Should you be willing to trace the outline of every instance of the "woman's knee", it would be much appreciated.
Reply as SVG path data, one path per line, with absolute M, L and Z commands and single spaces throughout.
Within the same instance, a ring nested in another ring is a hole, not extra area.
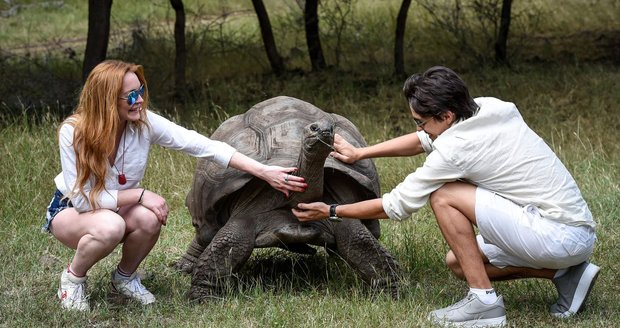
M 125 235 L 126 227 L 125 223 L 122 217 L 117 214 L 110 211 L 106 211 L 109 212 L 100 216 L 106 216 L 96 219 L 97 224 L 93 226 L 90 233 L 94 238 L 106 243 L 110 242 L 118 245 Z
M 150 210 L 145 207 L 139 206 L 131 213 L 132 226 L 135 230 L 139 229 L 150 235 L 154 235 L 159 233 L 162 225 L 155 214 Z

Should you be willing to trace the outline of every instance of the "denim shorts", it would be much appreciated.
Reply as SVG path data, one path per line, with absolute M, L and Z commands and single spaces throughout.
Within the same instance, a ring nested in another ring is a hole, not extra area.
M 42 228 L 42 232 L 51 233 L 51 223 L 55 216 L 60 212 L 65 209 L 74 206 L 68 198 L 67 198 L 57 189 L 54 194 L 47 208 L 46 213 L 46 218 L 45 216 L 46 221 Z

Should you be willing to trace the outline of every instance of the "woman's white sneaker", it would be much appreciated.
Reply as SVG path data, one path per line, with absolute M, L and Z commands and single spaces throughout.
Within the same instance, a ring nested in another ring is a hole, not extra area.
M 140 279 L 136 272 L 126 279 L 121 278 L 117 278 L 116 271 L 115 269 L 112 273 L 112 291 L 128 298 L 136 300 L 142 304 L 147 305 L 155 302 L 156 300 L 153 294 L 146 289 L 141 283 Z
M 86 284 L 87 277 L 76 277 L 65 269 L 64 269 L 61 275 L 59 288 L 57 294 L 57 295 L 61 302 L 61 306 L 66 309 L 84 311 L 90 311 L 88 297 L 86 293 L 87 283 Z

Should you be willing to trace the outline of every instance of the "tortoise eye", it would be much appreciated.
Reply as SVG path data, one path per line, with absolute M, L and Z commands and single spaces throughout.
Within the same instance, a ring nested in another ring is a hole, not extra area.
M 310 130 L 314 132 L 318 131 L 319 129 L 319 128 L 317 124 L 313 124 L 310 126 Z

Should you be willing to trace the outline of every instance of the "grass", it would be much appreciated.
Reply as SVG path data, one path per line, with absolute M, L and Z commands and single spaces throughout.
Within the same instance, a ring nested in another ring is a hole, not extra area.
M 451 276 L 442 263 L 447 248 L 427 207 L 405 222 L 382 222 L 383 234 L 381 241 L 399 260 L 406 274 L 401 299 L 395 302 L 386 297 L 370 298 L 365 287 L 347 265 L 320 252 L 315 256 L 307 257 L 276 250 L 256 250 L 241 274 L 241 285 L 224 300 L 198 304 L 190 303 L 184 295 L 190 285 L 190 277 L 176 272 L 167 266 L 184 252 L 193 236 L 190 217 L 183 203 L 190 184 L 196 160 L 183 154 L 158 148 L 153 151 L 144 185 L 162 194 L 173 209 L 157 245 L 141 267 L 147 275 L 145 283 L 159 298 L 156 306 L 144 308 L 134 304 L 117 304 L 108 297 L 109 273 L 119 258 L 118 250 L 96 265 L 89 273 L 92 311 L 88 314 L 60 311 L 55 295 L 60 271 L 73 253 L 49 236 L 40 232 L 45 208 L 53 191 L 53 179 L 59 170 L 56 137 L 57 119 L 52 115 L 35 122 L 26 115 L 6 119 L 0 134 L 3 155 L 0 159 L 0 175 L 5 179 L 0 191 L 0 255 L 0 287 L 5 302 L 0 303 L 0 327 L 61 326 L 87 326 L 186 327 L 193 326 L 246 327 L 398 327 L 427 326 L 426 313 L 460 299 L 466 290 L 465 284 Z M 510 324 L 515 327 L 561 327 L 568 324 L 580 327 L 617 326 L 620 322 L 617 281 L 620 270 L 616 246 L 620 242 L 618 218 L 620 214 L 617 198 L 619 192 L 620 134 L 615 116 L 620 102 L 617 86 L 620 70 L 600 63 L 576 66 L 523 65 L 510 72 L 494 69 L 483 69 L 463 75 L 475 95 L 492 95 L 516 102 L 526 120 L 554 149 L 575 177 L 598 223 L 598 241 L 592 260 L 603 268 L 584 312 L 567 322 L 551 318 L 546 307 L 555 301 L 555 290 L 549 281 L 525 280 L 496 283 L 496 287 L 505 297 Z M 355 122 L 371 144 L 413 129 L 399 92 L 401 83 L 386 81 L 361 90 L 358 80 L 335 75 L 295 78 L 279 85 L 264 84 L 256 99 L 221 101 L 223 109 L 236 103 L 240 112 L 245 104 L 273 94 L 286 94 L 310 101 L 327 110 L 345 115 Z M 376 159 L 384 192 L 393 187 L 422 162 L 423 158 Z M 219 122 L 217 116 L 195 114 L 190 125 L 208 134 Z M 233 93 L 247 88 L 248 80 L 227 85 Z M 307 85 L 323 85 L 318 92 Z
M 172 210 L 159 241 L 140 269 L 146 274 L 145 284 L 159 298 L 156 306 L 144 308 L 135 304 L 120 304 L 108 297 L 109 273 L 119 259 L 118 250 L 96 265 L 89 273 L 92 312 L 87 314 L 61 311 L 55 295 L 59 274 L 74 253 L 48 235 L 39 232 L 59 167 L 56 131 L 60 117 L 72 109 L 80 85 L 82 44 L 86 27 L 86 1 L 66 0 L 61 8 L 24 7 L 16 16 L 0 19 L 0 142 L 0 174 L 4 182 L 0 188 L 0 296 L 0 327 L 64 326 L 69 327 L 186 327 L 203 326 L 234 327 L 426 327 L 426 313 L 462 298 L 467 286 L 453 277 L 442 263 L 447 247 L 428 208 L 424 208 L 404 222 L 382 222 L 382 243 L 400 262 L 405 274 L 400 300 L 369 297 L 365 287 L 346 264 L 320 251 L 316 256 L 307 257 L 270 249 L 256 250 L 240 274 L 240 284 L 225 300 L 193 305 L 185 297 L 191 279 L 167 266 L 182 255 L 194 234 L 184 200 L 190 186 L 196 160 L 183 154 L 154 147 L 143 185 L 164 195 Z M 467 82 L 474 96 L 493 96 L 516 103 L 528 124 L 553 148 L 576 179 L 598 223 L 598 241 L 591 260 L 603 268 L 584 312 L 569 321 L 553 320 L 546 309 L 557 298 L 551 282 L 539 280 L 519 280 L 494 284 L 505 297 L 510 324 L 515 327 L 620 327 L 618 235 L 620 180 L 620 105 L 620 66 L 616 62 L 588 62 L 593 58 L 609 58 L 615 47 L 602 56 L 596 42 L 611 36 L 604 31 L 620 31 L 616 1 L 563 1 L 561 8 L 553 1 L 536 0 L 512 5 L 522 16 L 511 29 L 512 68 L 468 64 L 467 54 L 455 54 L 451 37 L 435 28 L 415 0 L 411 7 L 406 37 L 407 69 L 416 72 L 438 63 L 454 67 Z M 166 0 L 142 2 L 113 1 L 110 56 L 144 64 L 155 109 L 208 136 L 222 121 L 269 97 L 280 95 L 294 96 L 351 119 L 371 144 L 412 131 L 415 127 L 400 93 L 403 81 L 390 76 L 393 23 L 400 1 L 355 1 L 354 17 L 344 38 L 341 67 L 318 73 L 292 73 L 278 78 L 263 74 L 268 68 L 249 1 L 184 1 L 188 13 L 190 101 L 182 106 L 166 99 L 171 86 L 172 31 L 173 15 Z M 301 26 L 297 25 L 301 12 L 294 2 L 265 0 L 281 52 L 290 68 L 308 69 Z M 383 192 L 389 191 L 423 162 L 424 158 L 376 159 Z M 324 37 L 327 62 L 334 62 L 334 37 Z M 236 13 L 225 20 L 215 19 L 223 13 Z M 63 47 L 74 49 L 77 57 L 70 57 Z M 16 0 L 12 3 L 32 4 L 38 1 Z M 603 38 L 588 38 L 590 32 Z

